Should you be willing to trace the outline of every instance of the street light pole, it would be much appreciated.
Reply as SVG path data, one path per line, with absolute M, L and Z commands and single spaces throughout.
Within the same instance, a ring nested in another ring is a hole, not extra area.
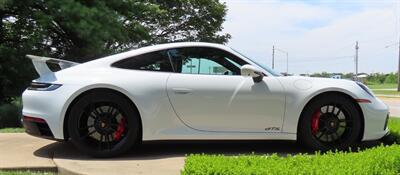
M 274 69 L 274 62 L 275 52 L 275 48 L 273 44 L 272 53 L 272 69 Z
M 398 83 L 397 87 L 397 91 L 400 91 L 400 35 L 399 37 L 399 51 L 398 60 L 399 58 L 398 63 L 398 80 L 397 85 Z
M 356 51 L 355 58 L 355 80 L 358 81 L 358 49 L 359 51 L 358 41 L 356 41 L 356 46 L 355 47 Z
M 273 47 L 273 51 L 276 51 L 274 50 L 279 51 L 286 54 L 286 74 L 288 75 L 289 74 L 288 71 L 288 66 L 289 68 L 288 63 L 288 52 L 277 48 Z
M 289 74 L 288 71 L 288 66 L 289 68 L 288 63 L 288 52 L 286 52 L 286 63 L 287 61 L 286 68 L 286 74 L 288 75 Z

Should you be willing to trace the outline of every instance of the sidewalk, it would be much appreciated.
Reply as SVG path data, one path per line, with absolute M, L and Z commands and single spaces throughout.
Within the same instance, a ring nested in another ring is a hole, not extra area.
M 0 133 L 0 154 L 1 158 L 0 165 L 0 170 L 18 170 L 47 171 L 58 172 L 58 174 L 66 174 L 70 175 L 79 174 L 102 175 L 123 174 L 137 174 L 154 175 L 163 174 L 170 175 L 179 175 L 181 170 L 184 166 L 185 155 L 206 153 L 207 154 L 223 154 L 227 155 L 250 154 L 255 151 L 258 154 L 268 154 L 277 153 L 283 156 L 290 154 L 307 153 L 304 149 L 300 147 L 293 141 L 227 141 L 223 142 L 213 141 L 178 141 L 172 142 L 164 141 L 156 141 L 144 143 L 141 147 L 134 149 L 127 153 L 116 158 L 104 159 L 98 159 L 92 158 L 76 150 L 71 143 L 65 142 L 56 142 L 33 137 L 23 133 L 14 134 Z
M 107 159 L 96 159 L 85 155 L 75 149 L 71 143 L 63 143 L 56 146 L 53 160 L 58 167 L 59 174 L 82 174 L 109 175 L 116 174 L 114 175 L 131 174 L 157 175 L 161 174 L 166 175 L 179 175 L 182 167 L 183 169 L 185 156 L 184 155 L 166 156 L 159 156 L 147 155 L 139 153 L 135 153 L 131 152 L 117 158 Z
M 22 170 L 43 171 L 47 171 L 56 172 L 57 168 L 52 159 L 52 154 L 51 150 L 53 150 L 48 146 L 55 142 L 43 139 L 39 139 L 29 136 L 24 133 L 10 133 L 4 134 L 0 133 L 0 170 Z
M 87 156 L 76 150 L 70 143 L 62 142 L 57 142 L 30 136 L 24 133 L 0 133 L 0 170 L 24 170 L 35 171 L 58 172 L 58 174 L 66 174 L 70 175 L 79 174 L 102 175 L 118 174 L 143 174 L 156 175 L 160 174 L 173 175 L 178 175 L 184 164 L 185 154 L 177 154 L 173 155 L 165 154 L 159 154 L 159 152 L 155 151 L 156 154 L 136 153 L 129 153 L 117 158 L 109 159 L 97 159 Z

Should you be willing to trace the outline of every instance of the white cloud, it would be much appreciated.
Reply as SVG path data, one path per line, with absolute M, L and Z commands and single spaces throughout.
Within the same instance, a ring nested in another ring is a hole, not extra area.
M 310 4 L 297 1 L 239 1 L 227 0 L 228 10 L 227 20 L 224 24 L 225 31 L 231 34 L 233 39 L 227 44 L 261 62 L 271 65 L 271 50 L 273 45 L 289 52 L 289 73 L 308 73 L 325 71 L 332 72 L 352 72 L 354 68 L 353 58 L 335 58 L 339 56 L 349 56 L 354 55 L 354 44 L 356 40 L 360 41 L 360 59 L 359 70 L 365 72 L 386 72 L 397 71 L 397 52 L 395 47 L 385 49 L 384 47 L 398 40 L 399 22 L 400 3 L 393 1 L 385 1 L 385 3 L 377 3 L 373 1 L 355 1 L 350 4 L 341 4 L 325 1 L 321 4 Z M 285 56 L 278 53 L 276 68 L 280 71 L 284 71 L 286 67 Z

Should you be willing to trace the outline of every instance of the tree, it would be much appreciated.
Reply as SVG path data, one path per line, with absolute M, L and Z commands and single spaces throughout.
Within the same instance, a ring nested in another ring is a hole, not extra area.
M 321 73 L 314 73 L 309 76 L 314 77 L 320 77 L 329 78 L 332 74 L 331 73 L 323 72 Z
M 10 97 L 19 95 L 35 76 L 33 68 L 29 60 L 23 57 L 27 54 L 33 54 L 61 58 L 79 62 L 83 62 L 107 55 L 143 46 L 161 43 L 183 41 L 203 41 L 221 43 L 226 43 L 231 36 L 227 34 L 220 34 L 227 10 L 225 5 L 215 0 L 126 0 L 122 1 L 92 0 L 0 0 L 0 102 L 9 101 Z
M 397 82 L 397 75 L 394 73 L 390 73 L 388 74 L 387 74 L 385 79 L 384 82 L 386 84 L 396 84 Z

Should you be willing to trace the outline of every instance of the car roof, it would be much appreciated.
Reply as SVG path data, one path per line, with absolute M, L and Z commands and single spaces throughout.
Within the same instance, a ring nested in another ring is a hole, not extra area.
M 235 51 L 229 47 L 221 44 L 202 42 L 177 42 L 175 43 L 160 44 L 156 45 L 148 46 L 135 49 L 120 53 L 108 56 L 87 62 L 73 67 L 73 69 L 100 68 L 111 67 L 111 64 L 124 59 L 138 55 L 156 51 L 170 49 L 174 48 L 189 47 L 209 47 L 224 50 L 233 54 L 237 56 L 258 68 L 268 75 L 273 75 L 263 68 L 256 64 L 251 60 L 239 54 Z
M 218 48 L 224 50 L 230 51 L 230 48 L 224 45 L 220 44 L 213 43 L 199 42 L 178 42 L 174 43 L 170 43 L 147 46 L 139 48 L 116 54 L 108 56 L 84 63 L 84 64 L 94 66 L 104 65 L 112 63 L 120 60 L 126 58 L 142 54 L 161 50 L 176 48 L 183 47 L 207 47 Z

